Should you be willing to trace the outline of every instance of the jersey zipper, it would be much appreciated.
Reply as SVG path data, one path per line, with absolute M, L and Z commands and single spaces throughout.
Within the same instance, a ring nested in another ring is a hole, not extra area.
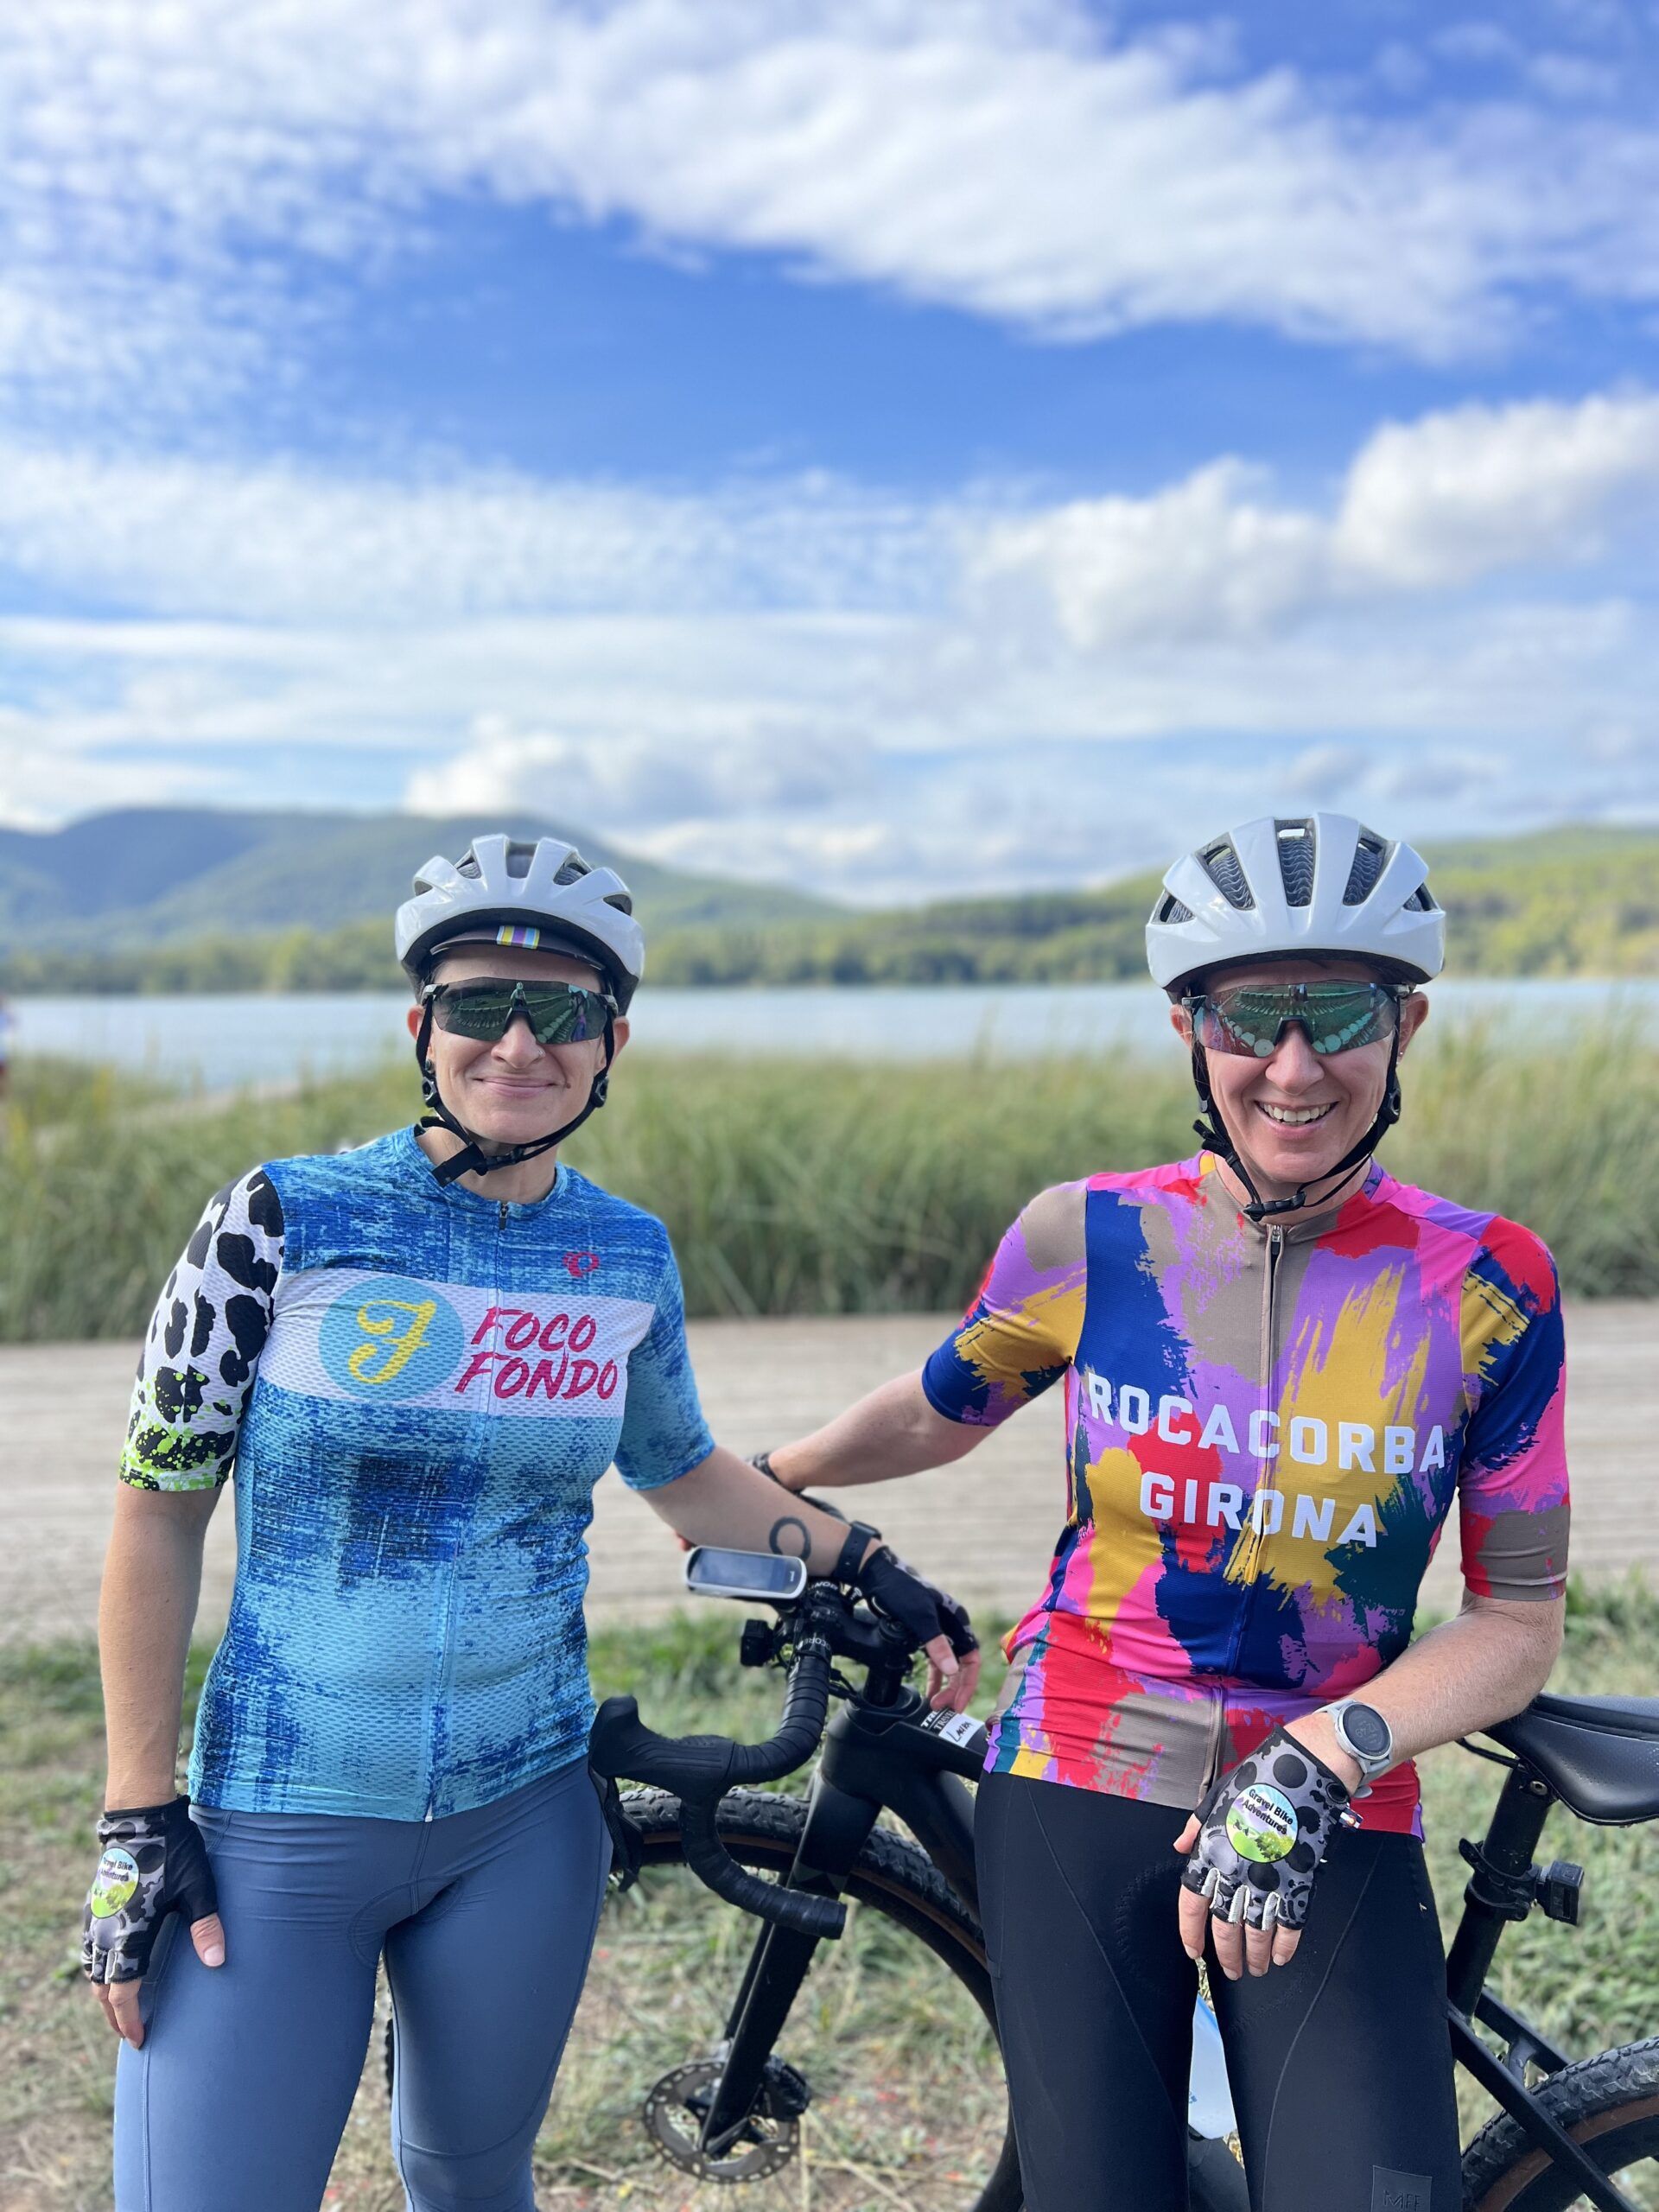
M 1274 1409 L 1274 1382 L 1276 1351 L 1276 1283 L 1284 1243 L 1283 1230 L 1270 1225 L 1266 1229 L 1260 1341 L 1262 1408 L 1264 1413 Z M 1253 1524 L 1253 1516 L 1240 1536 L 1238 1557 L 1249 1573 L 1230 1648 L 1228 1672 L 1233 1673 L 1243 1642 L 1264 1539 Z M 1256 1491 L 1270 1488 L 1276 1478 L 1276 1457 L 1260 1459 Z
M 1200 1795 L 1207 1795 L 1217 1777 L 1224 1725 L 1226 1694 L 1223 1689 L 1209 1693 L 1209 1708 L 1206 1719 L 1206 1740 Z

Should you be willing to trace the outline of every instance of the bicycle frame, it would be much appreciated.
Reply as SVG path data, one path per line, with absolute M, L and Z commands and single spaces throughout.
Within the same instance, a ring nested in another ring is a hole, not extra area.
M 1529 2063 L 1554 2075 L 1571 2062 L 1545 2035 L 1485 1989 L 1485 1980 L 1506 1927 L 1526 1918 L 1537 1901 L 1539 1883 L 1533 1859 L 1555 1796 L 1548 1784 L 1521 1764 L 1505 1761 L 1511 1766 L 1482 1845 L 1462 1847 L 1473 1871 L 1465 1893 L 1464 1910 L 1447 1956 L 1448 2016 L 1454 2056 L 1518 2125 L 1532 2145 L 1571 2175 L 1597 2212 L 1637 2212 L 1637 2209 L 1553 2117 L 1525 2081 Z M 1491 2030 L 1505 2044 L 1501 2057 L 1475 2032 L 1476 2021 Z
M 826 1729 L 822 1757 L 810 1789 L 807 1824 L 786 1884 L 816 1895 L 839 1896 L 882 1808 L 892 1809 L 906 1825 L 977 1920 L 980 1912 L 974 1853 L 975 1796 L 968 1786 L 983 1770 L 984 1729 L 948 1728 L 913 1691 L 901 1688 L 888 1705 L 861 1699 L 842 1704 Z M 723 2070 L 701 2133 L 704 2147 L 717 2153 L 744 2123 L 820 1940 L 768 1924 L 760 1929 L 726 2024 Z M 1224 2212 L 1245 2203 L 1243 2175 L 1222 2141 L 1233 2125 L 1220 2041 L 1207 2017 L 1195 2033 L 1192 2102 L 1206 2124 L 1193 2145 L 1192 2201 L 1198 2212 Z M 1212 2145 L 1222 2155 L 1212 2164 L 1206 2153 Z

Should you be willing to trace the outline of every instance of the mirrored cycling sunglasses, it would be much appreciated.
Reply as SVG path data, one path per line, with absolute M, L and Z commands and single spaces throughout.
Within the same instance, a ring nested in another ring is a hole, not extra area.
M 1334 1056 L 1390 1037 L 1398 1030 L 1401 1002 L 1409 990 L 1381 983 L 1332 980 L 1278 986 L 1223 984 L 1183 1001 L 1192 1020 L 1196 1040 L 1207 1050 L 1228 1055 L 1266 1058 L 1274 1052 L 1287 1027 L 1300 1024 L 1314 1053 Z
M 483 979 L 427 986 L 422 1001 L 429 1008 L 436 1026 L 450 1034 L 490 1043 L 502 1039 L 512 1022 L 522 1014 L 537 1045 L 548 1046 L 603 1039 L 607 1019 L 616 1014 L 615 1001 L 600 992 L 557 982 L 525 983 L 522 981 Z

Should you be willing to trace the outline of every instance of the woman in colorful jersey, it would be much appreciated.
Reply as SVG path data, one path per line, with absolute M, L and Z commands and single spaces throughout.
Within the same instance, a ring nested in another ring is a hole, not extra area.
M 802 1553 L 812 1571 L 847 1579 L 929 1640 L 939 1704 L 965 1704 L 976 1669 L 966 1616 L 840 1520 L 779 1491 L 709 1434 L 686 1352 L 679 1277 L 662 1224 L 559 1163 L 557 1147 L 602 1102 L 645 950 L 624 885 L 554 838 L 518 844 L 498 835 L 423 868 L 396 925 L 429 1113 L 422 1123 L 344 1154 L 267 1162 L 215 1196 L 162 1293 L 140 1361 L 99 1623 L 111 1758 L 101 1858 L 86 1914 L 85 1964 L 122 2046 L 115 2096 L 117 2212 L 315 2212 L 363 2066 L 382 1955 L 399 2024 L 393 2145 L 411 2208 L 531 2212 L 531 2152 L 585 1971 L 609 1859 L 608 1835 L 584 1759 L 591 1715 L 582 1605 L 593 1486 L 612 1461 L 684 1539 Z M 199 1709 L 188 1798 L 174 1793 L 181 1685 L 207 1521 L 234 1465 L 238 1560 L 229 1618 Z
M 1010 1228 L 967 1315 L 926 1363 L 770 1460 L 788 1486 L 885 1479 L 963 1456 L 989 1429 L 1056 1382 L 1065 1391 L 1066 1517 L 1044 1592 L 1012 1633 L 978 1807 L 982 1890 L 1028 2203 L 1037 2212 L 1123 2202 L 1148 2212 L 1184 2206 L 1185 2088 L 1196 1968 L 1206 1936 L 1253 2202 L 1266 2212 L 1454 2212 L 1460 2183 L 1441 1952 L 1423 1857 L 1414 1754 L 1517 1711 L 1543 1686 L 1560 1644 L 1567 1546 L 1560 1306 L 1549 1254 L 1525 1228 L 1396 1182 L 1372 1156 L 1399 1109 L 1398 1064 L 1427 1011 L 1417 988 L 1440 971 L 1443 923 L 1417 855 L 1340 816 L 1245 823 L 1173 867 L 1147 931 L 1151 966 L 1192 1058 L 1205 1147 L 1187 1160 L 1047 1189 Z M 1411 1642 L 1419 1584 L 1456 1497 L 1466 1595 L 1459 1617 Z

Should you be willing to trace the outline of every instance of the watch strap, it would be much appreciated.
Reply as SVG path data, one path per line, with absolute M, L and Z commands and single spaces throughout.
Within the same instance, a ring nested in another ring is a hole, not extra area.
M 850 1523 L 836 1563 L 828 1579 L 839 1584 L 855 1586 L 866 1554 L 872 1542 L 880 1543 L 880 1532 L 869 1525 L 855 1521 Z

